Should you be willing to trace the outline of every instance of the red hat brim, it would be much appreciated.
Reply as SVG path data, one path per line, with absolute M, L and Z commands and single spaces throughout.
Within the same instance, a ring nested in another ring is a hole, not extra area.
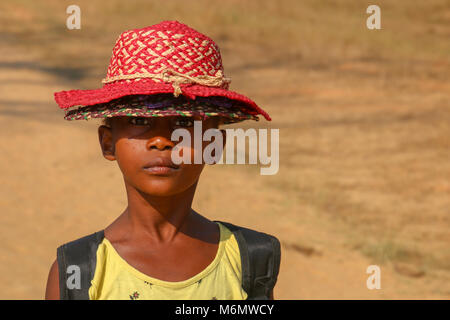
M 75 90 L 56 92 L 54 95 L 56 101 L 60 108 L 65 109 L 75 106 L 88 106 L 103 103 L 129 95 L 148 95 L 164 93 L 171 93 L 175 90 L 171 84 L 163 83 L 158 83 L 148 79 L 141 79 L 138 81 L 120 81 L 104 85 L 102 88 L 90 90 Z M 265 111 L 258 107 L 256 103 L 247 97 L 238 93 L 225 89 L 192 84 L 180 84 L 182 94 L 193 100 L 197 96 L 205 97 L 214 96 L 220 96 L 239 101 L 247 105 L 250 110 L 254 110 L 256 114 L 260 114 L 269 121 L 271 121 L 270 116 Z

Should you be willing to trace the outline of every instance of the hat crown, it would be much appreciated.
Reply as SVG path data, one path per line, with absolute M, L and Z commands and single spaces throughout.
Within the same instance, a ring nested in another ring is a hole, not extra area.
M 164 21 L 158 24 L 140 29 L 135 29 L 123 32 L 116 41 L 104 83 L 133 79 L 134 81 L 144 78 L 149 78 L 157 82 L 172 82 L 168 79 L 163 77 L 166 71 L 170 70 L 172 74 L 193 79 L 200 78 L 204 79 L 213 77 L 215 79 L 223 77 L 223 69 L 221 56 L 219 48 L 213 40 L 186 25 L 176 21 Z M 219 82 L 218 87 L 227 87 L 229 82 Z

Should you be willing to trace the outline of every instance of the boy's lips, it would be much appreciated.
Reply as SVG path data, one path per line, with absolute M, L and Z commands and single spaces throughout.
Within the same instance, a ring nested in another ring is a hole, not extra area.
M 145 165 L 143 167 L 144 170 L 151 173 L 156 174 L 167 174 L 172 172 L 178 170 L 180 166 L 173 163 L 171 159 L 169 158 L 155 158 L 150 161 Z

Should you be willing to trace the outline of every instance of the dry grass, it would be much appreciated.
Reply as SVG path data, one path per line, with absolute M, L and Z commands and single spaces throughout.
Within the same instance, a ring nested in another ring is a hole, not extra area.
M 66 138 L 75 139 L 81 131 L 86 139 L 94 139 L 95 124 L 83 124 L 80 130 L 61 122 L 61 115 L 51 100 L 51 92 L 56 90 L 99 87 L 107 66 L 114 41 L 123 30 L 152 24 L 164 20 L 179 20 L 211 36 L 221 47 L 226 73 L 233 79 L 232 88 L 253 98 L 274 117 L 272 123 L 262 122 L 245 126 L 280 128 L 280 170 L 276 176 L 259 176 L 259 169 L 254 166 L 208 168 L 200 184 L 195 206 L 212 217 L 254 226 L 277 235 L 285 246 L 285 258 L 278 290 L 280 298 L 373 297 L 357 286 L 348 286 L 361 266 L 370 263 L 381 264 L 392 275 L 385 298 L 448 298 L 450 271 L 450 161 L 450 58 L 450 1 L 377 1 L 382 11 L 382 31 L 368 31 L 365 26 L 365 8 L 372 3 L 357 1 L 209 1 L 105 1 L 101 6 L 95 1 L 76 1 L 82 10 L 82 29 L 76 32 L 65 29 L 65 8 L 69 3 L 55 0 L 42 2 L 21 0 L 0 2 L 0 34 L 3 50 L 18 55 L 3 55 L 0 65 L 4 77 L 16 79 L 1 91 L 0 112 L 3 133 L 14 133 L 14 141 L 28 145 L 28 131 L 20 125 L 19 118 L 6 112 L 13 104 L 17 114 L 43 120 L 47 115 L 46 123 Z M 79 213 L 88 208 L 100 228 L 118 212 L 117 206 L 124 205 L 120 176 L 112 166 L 105 168 L 95 144 L 77 142 L 71 147 L 77 155 L 75 161 L 68 145 L 61 144 L 48 132 L 42 134 L 36 122 L 26 122 L 37 138 L 47 142 L 45 158 L 34 148 L 36 159 L 66 159 L 57 166 L 37 161 L 55 175 L 65 174 L 63 185 L 74 188 L 79 196 L 77 203 L 56 187 L 58 178 L 22 169 L 26 161 L 16 145 L 1 141 L 9 158 L 4 159 L 2 177 L 6 177 L 2 192 L 3 221 L 11 230 L 3 234 L 8 263 L 30 252 L 25 249 L 31 242 L 32 226 L 13 218 L 16 209 L 23 209 L 32 217 L 40 214 L 35 203 L 46 206 L 50 221 L 37 223 L 38 227 L 61 225 L 56 235 L 47 234 L 43 242 L 45 247 L 37 254 L 39 277 L 30 286 L 19 289 L 14 297 L 38 297 L 57 243 L 90 232 L 89 219 L 79 216 L 71 218 L 81 224 L 70 229 L 70 219 L 57 213 L 61 209 Z M 89 160 L 93 165 L 80 171 L 87 176 L 110 180 L 107 186 L 85 178 L 78 179 L 96 185 L 97 195 L 77 185 L 76 164 Z M 50 188 L 35 200 L 30 184 L 41 180 Z M 91 204 L 96 199 L 110 199 L 113 194 L 115 199 L 94 208 Z M 10 244 L 16 234 L 23 235 L 22 247 Z M 342 282 L 325 277 L 337 270 L 341 273 Z M 28 98 L 13 93 L 27 87 Z M 28 176 L 28 184 L 16 178 L 18 173 Z M 13 271 L 18 275 L 26 274 L 26 266 Z M 321 252 L 316 255 L 302 257 L 302 252 Z M 22 167 L 11 167 L 11 158 Z M 40 102 L 35 109 L 26 104 Z M 54 203 L 48 202 L 54 197 L 62 197 Z M 25 83 L 21 74 L 30 76 Z

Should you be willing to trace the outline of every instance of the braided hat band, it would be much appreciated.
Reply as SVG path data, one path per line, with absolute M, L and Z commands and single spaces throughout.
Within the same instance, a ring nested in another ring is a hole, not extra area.
M 195 100 L 191 100 L 182 96 L 175 98 L 170 94 L 160 94 L 156 95 L 145 95 L 127 96 L 107 103 L 67 110 L 64 118 L 67 120 L 87 120 L 93 118 L 102 118 L 123 116 L 144 117 L 165 117 L 169 116 L 200 117 L 204 119 L 208 117 L 222 117 L 224 125 L 243 121 L 244 120 L 253 120 L 258 121 L 259 119 L 255 111 L 250 109 L 241 103 L 227 99 L 223 97 L 199 97 Z
M 221 70 L 218 71 L 216 76 L 203 75 L 197 77 L 193 77 L 181 73 L 169 68 L 167 68 L 159 74 L 153 74 L 148 72 L 132 74 L 128 75 L 120 75 L 106 78 L 101 81 L 104 83 L 109 83 L 121 80 L 140 79 L 147 78 L 155 80 L 156 79 L 163 80 L 161 81 L 171 83 L 174 89 L 174 96 L 177 97 L 182 93 L 180 86 L 180 84 L 198 84 L 208 86 L 220 87 L 228 90 L 229 83 L 231 82 L 231 79 L 223 77 Z

